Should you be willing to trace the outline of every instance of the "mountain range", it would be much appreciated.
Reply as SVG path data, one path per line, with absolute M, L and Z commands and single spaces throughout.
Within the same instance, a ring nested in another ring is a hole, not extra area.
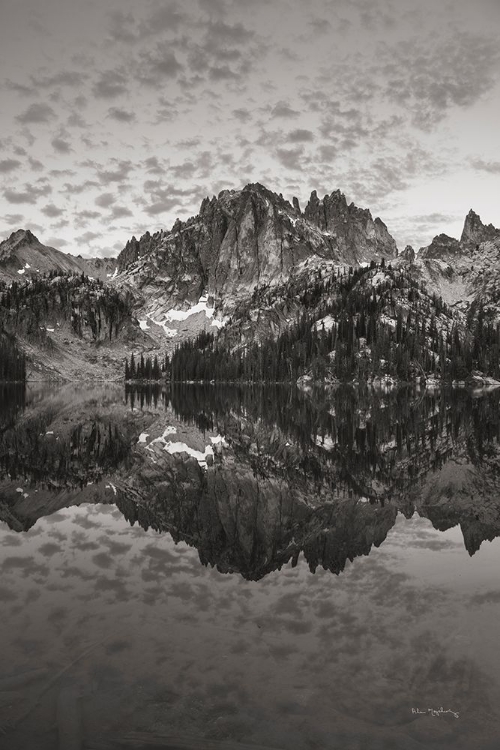
M 320 313 L 331 303 L 334 292 L 319 288 L 320 282 L 351 269 L 365 269 L 354 280 L 366 296 L 367 285 L 381 298 L 396 275 L 428 300 L 426 305 L 419 304 L 419 314 L 436 317 L 436 298 L 448 306 L 447 319 L 437 326 L 449 336 L 454 324 L 466 330 L 468 314 L 479 305 L 495 319 L 500 299 L 500 231 L 470 210 L 460 240 L 442 234 L 416 253 L 410 246 L 400 253 L 385 223 L 368 210 L 349 204 L 339 189 L 320 199 L 315 190 L 303 210 L 295 197 L 291 203 L 258 183 L 203 200 L 198 214 L 184 222 L 177 220 L 170 231 L 162 230 L 129 240 L 117 258 L 81 258 L 44 245 L 28 230 L 18 230 L 0 244 L 0 289 L 4 303 L 0 309 L 0 330 L 15 338 L 20 349 L 27 355 L 29 377 L 120 377 L 125 356 L 145 352 L 164 354 L 204 330 L 220 335 L 231 350 L 269 337 L 274 339 L 295 324 L 306 307 L 312 324 L 326 326 Z M 110 336 L 95 320 L 102 321 L 108 298 L 114 294 L 123 308 Z M 401 300 L 377 310 L 385 325 L 395 327 L 398 311 L 411 312 L 414 302 Z M 14 311 L 7 291 L 13 284 L 23 298 Z M 50 285 L 59 287 L 50 311 L 45 301 Z M 61 307 L 58 302 L 62 293 L 65 300 Z

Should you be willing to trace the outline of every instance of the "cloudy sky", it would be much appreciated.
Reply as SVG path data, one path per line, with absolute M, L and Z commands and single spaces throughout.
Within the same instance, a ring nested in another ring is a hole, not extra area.
M 170 227 L 177 217 L 186 218 L 197 213 L 202 197 L 257 181 L 291 199 L 295 194 L 303 205 L 314 188 L 322 195 L 339 188 L 355 203 L 382 217 L 402 249 L 408 243 L 421 247 L 440 231 L 459 236 L 465 215 L 472 206 L 485 221 L 500 226 L 500 153 L 497 140 L 500 111 L 500 0 L 192 0 L 174 1 L 85 0 L 2 0 L 0 15 L 0 239 L 21 226 L 30 228 L 42 241 L 74 254 L 104 255 L 117 253 L 131 235 Z

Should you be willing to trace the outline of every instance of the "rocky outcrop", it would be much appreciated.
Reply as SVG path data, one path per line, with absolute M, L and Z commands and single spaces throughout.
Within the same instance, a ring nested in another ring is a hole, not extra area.
M 314 190 L 304 211 L 305 219 L 317 226 L 324 232 L 331 234 L 334 239 L 340 255 L 344 257 L 345 261 L 352 264 L 369 261 L 373 259 L 378 260 L 383 257 L 390 259 L 396 257 L 397 251 L 396 243 L 389 233 L 385 224 L 378 217 L 374 220 L 369 210 L 356 207 L 353 203 L 348 204 L 344 194 L 337 190 L 320 200 Z
M 421 259 L 436 260 L 443 260 L 448 261 L 455 256 L 460 256 L 462 249 L 459 241 L 443 233 L 434 237 L 430 245 L 425 248 L 420 248 L 419 256 Z
M 495 228 L 491 223 L 488 225 L 484 225 L 481 220 L 479 215 L 477 214 L 471 209 L 466 217 L 460 241 L 463 245 L 471 245 L 478 246 L 480 243 L 492 240 L 496 238 L 500 238 L 500 230 Z
M 413 263 L 415 259 L 415 252 L 412 246 L 411 245 L 407 245 L 404 250 L 398 257 L 400 259 L 409 263 Z

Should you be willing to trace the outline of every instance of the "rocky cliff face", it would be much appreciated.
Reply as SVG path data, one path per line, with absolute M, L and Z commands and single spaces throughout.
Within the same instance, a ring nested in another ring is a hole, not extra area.
M 11 234 L 9 238 L 0 243 L 0 280 L 8 281 L 19 280 L 23 278 L 36 277 L 54 271 L 66 273 L 84 273 L 95 278 L 105 280 L 111 277 L 116 267 L 115 259 L 88 259 L 64 253 L 54 248 L 42 244 L 39 240 L 31 231 L 21 229 Z
M 460 241 L 461 245 L 475 245 L 496 239 L 500 239 L 500 230 L 495 228 L 492 224 L 484 225 L 481 220 L 479 215 L 471 209 L 466 217 Z
M 206 293 L 226 302 L 263 285 L 272 284 L 290 276 L 307 260 L 313 263 L 327 260 L 334 263 L 350 265 L 380 257 L 393 258 L 397 252 L 396 245 L 380 218 L 373 220 L 370 212 L 347 203 L 345 197 L 338 191 L 320 201 L 314 192 L 303 214 L 296 199 L 292 204 L 259 184 L 250 184 L 240 191 L 222 191 L 218 197 L 203 200 L 198 215 L 185 222 L 176 222 L 170 232 L 160 232 L 129 241 L 118 258 L 118 266 L 124 280 L 142 287 L 160 288 L 171 301 L 194 301 Z
M 396 243 L 389 233 L 385 224 L 378 217 L 373 219 L 370 210 L 356 207 L 353 202 L 348 205 L 345 197 L 338 189 L 320 200 L 317 195 L 316 191 L 313 191 L 304 212 L 304 218 L 330 236 L 336 245 L 340 254 L 346 262 L 354 265 L 374 259 L 378 260 L 382 257 L 389 258 L 394 258 L 397 253 Z

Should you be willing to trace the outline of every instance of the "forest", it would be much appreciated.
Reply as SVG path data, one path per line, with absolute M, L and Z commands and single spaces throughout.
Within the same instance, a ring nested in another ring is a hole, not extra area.
M 173 353 L 167 376 L 173 381 L 295 382 L 302 375 L 309 375 L 315 380 L 362 381 L 387 376 L 406 382 L 432 377 L 445 381 L 464 380 L 475 371 L 500 379 L 500 325 L 479 301 L 470 306 L 465 325 L 436 294 L 430 294 L 405 271 L 372 263 L 369 268 L 350 269 L 347 275 L 339 272 L 326 279 L 319 280 L 304 292 L 300 317 L 277 337 L 229 344 L 229 335 L 201 332 L 196 339 L 183 342 Z
M 130 317 L 132 306 L 132 294 L 122 293 L 105 285 L 100 281 L 83 275 L 53 271 L 39 277 L 22 282 L 14 282 L 8 286 L 0 283 L 0 326 L 14 333 L 24 333 L 31 341 L 40 341 L 46 337 L 44 332 L 48 320 L 59 318 L 68 322 L 76 335 L 82 336 L 84 328 L 90 329 L 90 334 L 95 341 L 106 339 L 111 340 L 116 337 L 125 320 Z

